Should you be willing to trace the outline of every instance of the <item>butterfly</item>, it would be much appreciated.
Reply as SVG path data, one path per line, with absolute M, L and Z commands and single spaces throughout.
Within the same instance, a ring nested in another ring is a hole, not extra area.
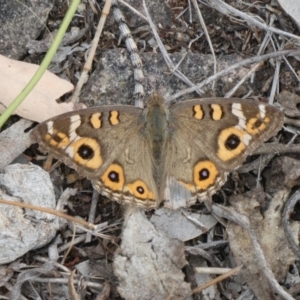
M 157 208 L 163 203 L 165 207 L 173 209 L 190 206 L 198 200 L 202 201 L 214 194 L 225 182 L 228 174 L 241 165 L 245 159 L 249 155 L 261 144 L 276 134 L 283 126 L 283 114 L 273 106 L 249 100 L 216 98 L 204 99 L 195 99 L 169 105 L 165 104 L 164 98 L 158 94 L 154 94 L 148 98 L 146 108 L 122 105 L 102 106 L 62 114 L 38 125 L 31 133 L 32 140 L 39 143 L 43 150 L 47 151 L 90 180 L 97 191 L 111 199 L 123 204 L 129 204 L 143 207 L 147 209 Z

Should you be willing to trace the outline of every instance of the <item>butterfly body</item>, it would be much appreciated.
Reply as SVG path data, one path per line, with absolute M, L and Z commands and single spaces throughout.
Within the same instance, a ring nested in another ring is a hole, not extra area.
M 195 99 L 167 106 L 162 96 L 155 94 L 149 98 L 145 109 L 129 106 L 102 106 L 65 114 L 46 121 L 35 128 L 32 133 L 33 140 L 40 143 L 42 147 L 92 181 L 95 188 L 102 194 L 121 203 L 131 204 L 144 207 L 148 209 L 158 207 L 163 201 L 167 207 L 172 209 L 193 204 L 198 199 L 203 200 L 217 191 L 225 183 L 228 173 L 242 164 L 247 155 L 251 154 L 260 144 L 275 134 L 283 125 L 283 117 L 280 111 L 271 106 L 254 102 L 249 100 L 215 98 L 211 99 Z

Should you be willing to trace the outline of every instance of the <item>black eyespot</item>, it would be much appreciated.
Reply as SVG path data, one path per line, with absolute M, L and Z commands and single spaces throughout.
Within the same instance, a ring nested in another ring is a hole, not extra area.
M 111 171 L 110 173 L 109 171 L 108 178 L 113 182 L 119 182 L 119 174 L 117 172 L 113 171 Z
M 92 159 L 94 155 L 94 150 L 88 145 L 84 144 L 80 146 L 77 153 L 78 153 L 78 154 L 81 158 L 86 160 L 88 159 Z
M 142 193 L 143 195 L 145 191 L 143 187 L 139 186 L 137 188 L 137 192 L 142 195 Z
M 204 168 L 200 170 L 199 173 L 199 180 L 205 180 L 209 178 L 210 174 L 209 170 L 205 168 Z
M 261 120 L 257 119 L 253 125 L 253 128 L 259 128 L 262 124 L 263 122 Z
M 231 134 L 227 139 L 225 143 L 225 145 L 228 150 L 232 150 L 236 149 L 239 145 L 241 141 L 239 137 L 237 135 L 233 134 Z
M 57 135 L 52 136 L 53 140 L 58 143 L 60 143 L 61 142 L 63 138 L 60 136 L 56 134 Z

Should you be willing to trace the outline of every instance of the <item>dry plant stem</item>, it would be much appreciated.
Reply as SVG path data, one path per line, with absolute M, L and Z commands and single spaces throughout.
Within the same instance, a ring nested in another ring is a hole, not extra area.
M 82 87 L 87 80 L 88 74 L 88 73 L 91 69 L 93 59 L 95 55 L 96 50 L 102 31 L 105 22 L 110 10 L 112 0 L 106 0 L 105 4 L 102 11 L 100 20 L 99 21 L 92 44 L 92 45 L 89 52 L 88 58 L 83 68 L 83 71 L 74 91 L 71 102 L 74 103 L 78 102 L 79 97 Z
M 66 188 L 62 194 L 57 202 L 56 206 L 56 210 L 59 210 L 57 211 L 63 210 L 64 205 L 66 204 L 68 200 L 71 196 L 75 196 L 77 192 L 77 189 Z
M 293 234 L 291 230 L 289 225 L 290 221 L 290 217 L 292 213 L 294 210 L 295 206 L 300 200 L 300 191 L 296 191 L 288 200 L 285 205 L 283 214 L 283 218 L 282 222 L 284 231 L 288 242 L 290 247 L 296 256 L 300 259 L 300 253 L 299 246 L 294 239 Z
M 74 243 L 76 232 L 76 226 L 72 221 L 71 225 L 72 223 L 72 239 L 71 239 L 69 247 L 65 253 L 62 260 L 62 264 L 64 264 L 66 259 L 68 256 L 71 250 L 74 245 Z
M 76 272 L 75 268 L 71 273 L 68 280 L 68 293 L 69 299 L 76 300 L 81 300 L 81 297 L 77 294 L 74 284 L 74 277 Z
M 275 143 L 268 143 L 266 144 L 262 144 L 258 149 L 257 148 L 253 154 L 253 155 L 266 154 L 273 154 L 292 153 L 299 153 L 300 151 L 300 144 L 287 145 Z
M 98 13 L 98 12 L 94 4 L 93 0 L 88 0 L 90 6 L 94 14 L 97 15 Z
M 198 5 L 196 0 L 192 0 L 194 6 L 198 17 L 200 21 L 200 23 L 204 32 L 212 54 L 214 63 L 214 74 L 216 74 L 217 70 L 217 63 L 215 54 L 213 46 L 205 23 Z M 216 81 L 213 81 L 212 85 L 212 89 L 214 90 Z
M 246 65 L 255 63 L 273 58 L 284 55 L 289 56 L 295 56 L 300 55 L 300 50 L 281 50 L 283 51 L 279 51 L 260 56 L 253 57 L 242 61 L 232 65 L 229 67 L 221 71 L 216 74 L 209 77 L 200 83 L 193 87 L 188 88 L 181 91 L 168 98 L 168 101 L 172 101 L 179 97 L 188 93 L 194 92 L 196 89 L 201 88 L 206 85 L 218 78 L 219 78 L 234 70 L 238 68 Z
M 188 0 L 189 15 L 189 21 L 192 25 L 192 13 L 190 0 Z
M 232 270 L 233 269 L 227 268 L 221 268 L 205 267 L 196 267 L 195 270 L 197 273 L 204 274 L 224 274 Z
M 260 55 L 265 52 L 265 50 L 267 46 L 270 41 L 272 33 L 268 31 L 265 36 L 261 44 L 257 53 L 257 55 Z M 269 21 L 269 26 L 272 26 L 275 20 L 275 16 L 273 15 L 271 15 L 270 22 Z M 252 83 L 254 82 L 254 78 L 255 74 L 254 72 L 251 77 L 251 78 L 250 82 Z
M 300 81 L 300 79 L 297 73 L 294 68 L 293 68 L 289 62 L 284 55 L 282 58 L 285 62 L 289 69 L 293 74 L 297 80 L 299 83 Z
M 293 136 L 287 144 L 289 145 L 293 143 L 294 143 L 296 137 L 300 135 L 300 133 L 299 129 L 293 128 L 295 127 L 287 126 L 283 126 L 283 127 L 285 131 L 293 134 Z M 287 122 L 287 123 L 285 122 L 283 123 L 289 124 L 293 124 L 294 126 L 294 124 L 292 123 Z M 285 120 L 286 121 L 286 119 L 290 119 L 287 117 L 285 117 Z M 299 127 L 299 124 L 295 124 L 295 125 Z M 292 120 L 291 118 L 290 120 Z
M 144 20 L 148 22 L 147 17 L 142 14 L 134 8 L 131 6 L 126 2 L 122 0 L 118 0 L 118 4 L 119 3 L 127 7 L 128 8 L 137 15 Z
M 69 279 L 65 278 L 43 278 L 39 277 L 41 278 L 32 278 L 31 280 L 36 282 L 63 283 L 67 283 Z M 67 275 L 67 276 L 71 274 L 71 270 L 70 270 L 61 264 L 56 262 L 54 262 L 54 266 L 58 269 L 62 271 L 62 276 Z M 91 282 L 85 281 L 85 285 L 89 287 L 99 288 L 101 289 L 102 288 L 102 284 L 95 283 Z M 44 257 L 36 256 L 35 255 L 35 260 L 36 260 L 43 263 L 51 261 L 48 259 Z M 74 282 L 74 283 L 78 283 L 80 281 L 75 279 Z
M 83 226 L 91 229 L 93 230 L 97 227 L 93 224 L 91 224 L 83 220 L 70 216 L 55 210 L 38 206 L 31 205 L 29 204 L 11 201 L 3 200 L 5 199 L 0 199 L 0 203 L 14 206 L 18 206 L 18 207 L 30 209 L 47 213 L 69 220 L 69 221 L 77 223 Z
M 65 244 L 58 248 L 58 253 L 60 253 L 66 251 L 70 246 L 71 245 L 73 246 L 85 241 L 85 235 L 81 235 L 79 236 L 73 240 Z
M 44 278 L 38 277 L 40 278 L 35 277 L 37 278 L 33 278 L 29 280 L 33 282 L 48 283 L 57 283 L 64 284 L 68 282 L 68 279 L 66 278 Z M 86 281 L 84 283 L 86 287 L 95 288 L 101 289 L 103 285 L 95 283 Z M 75 278 L 74 283 L 77 284 L 81 284 L 82 282 L 82 280 L 80 279 L 76 280 Z
M 208 228 L 202 223 L 189 215 L 190 214 L 185 211 L 186 210 L 181 210 L 181 213 L 189 220 L 197 226 L 201 228 L 204 232 L 207 232 L 208 230 Z
M 53 162 L 54 156 L 52 154 L 48 154 L 48 155 L 43 165 L 43 169 L 47 172 L 49 172 L 53 169 L 52 164 L 53 166 Z
M 145 3 L 145 0 L 143 0 L 143 4 L 146 15 L 148 19 L 148 22 L 152 30 L 154 36 L 158 44 L 158 46 L 167 65 L 171 72 L 181 80 L 190 86 L 195 86 L 184 74 L 176 69 L 165 48 L 158 34 L 155 26 L 152 20 L 148 10 Z M 193 91 L 195 91 L 199 94 L 203 93 L 204 92 L 199 89 L 195 87 Z
M 288 125 L 297 126 L 295 127 L 300 127 L 300 121 L 299 119 L 295 119 L 287 117 L 285 117 L 284 124 Z M 295 106 L 295 110 L 297 109 Z
M 273 104 L 274 102 L 275 95 L 279 93 L 279 76 L 281 63 L 279 59 L 276 59 L 276 63 L 275 61 L 276 66 L 274 72 L 274 73 L 271 90 L 269 98 L 269 104 Z
M 120 39 L 124 38 L 127 50 L 129 54 L 132 66 L 134 70 L 133 75 L 135 84 L 134 91 L 135 105 L 138 107 L 142 107 L 144 106 L 143 102 L 143 98 L 145 94 L 144 89 L 142 84 L 144 80 L 144 76 L 142 68 L 143 66 L 142 61 L 139 55 L 137 46 L 133 38 L 130 30 L 126 23 L 125 17 L 119 8 L 116 0 L 112 0 L 112 9 L 114 18 L 118 25 L 120 32 Z
M 244 82 L 254 73 L 264 64 L 261 62 L 258 63 L 252 67 L 250 71 L 236 84 L 234 88 L 233 88 L 228 92 L 225 94 L 224 98 L 230 98 Z
M 59 160 L 57 161 L 53 164 L 53 161 L 52 161 L 54 158 L 54 156 L 48 153 L 47 155 L 50 156 L 52 156 L 50 161 L 51 165 L 49 165 L 50 169 L 50 170 L 45 169 L 45 163 L 43 166 L 44 170 L 48 172 L 49 173 L 50 173 L 57 168 L 62 164 L 62 161 Z
M 251 24 L 260 28 L 264 30 L 272 32 L 277 34 L 282 35 L 299 40 L 300 40 L 300 36 L 295 35 L 265 24 L 259 21 L 255 18 L 245 13 L 238 10 L 224 2 L 220 0 L 211 0 L 207 1 L 199 1 L 209 6 L 214 8 L 220 12 L 226 15 L 232 15 L 237 16 L 246 21 L 248 23 L 246 24 Z
M 89 213 L 88 222 L 90 223 L 94 223 L 95 219 L 95 215 L 97 210 L 98 201 L 99 197 L 99 193 L 94 189 L 93 188 L 93 192 L 91 204 Z M 90 234 L 92 233 L 88 232 L 87 231 L 85 243 L 89 243 L 91 240 L 92 235 Z
M 259 166 L 257 172 L 256 185 L 256 189 L 260 188 L 259 187 L 260 182 L 261 180 L 262 164 L 262 158 L 260 157 L 262 157 L 260 154 L 259 161 Z
M 231 276 L 235 275 L 240 272 L 240 271 L 242 267 L 243 266 L 239 266 L 239 267 L 233 269 L 220 276 L 219 276 L 207 283 L 193 290 L 192 293 L 193 294 L 199 293 L 210 286 L 217 284 L 217 283 L 222 281 Z
M 178 20 L 188 9 L 189 11 L 189 22 L 192 23 L 191 18 L 190 2 L 189 0 L 188 1 L 188 6 L 179 13 L 175 18 L 175 20 Z
M 217 265 L 217 263 L 212 255 L 209 254 L 209 252 L 204 250 L 204 249 L 192 247 L 186 247 L 185 250 L 186 251 L 191 254 L 194 255 L 200 256 L 211 263 L 213 265 Z
M 273 152 L 272 154 L 260 155 L 260 157 L 249 163 L 247 163 L 238 168 L 237 171 L 239 174 L 243 174 L 248 173 L 259 168 L 263 169 L 267 166 L 270 161 L 274 156 Z
M 54 266 L 58 269 L 69 274 L 71 272 L 68 268 L 61 264 L 56 262 L 54 262 Z M 38 256 L 34 256 L 34 259 L 37 261 L 44 263 L 50 261 L 50 259 L 44 257 Z
M 275 292 L 279 294 L 283 299 L 290 300 L 294 300 L 294 298 L 283 289 L 279 284 L 275 278 L 273 273 L 270 268 L 268 263 L 265 258 L 264 254 L 257 238 L 255 231 L 251 228 L 249 219 L 244 215 L 237 213 L 234 209 L 227 207 L 221 207 L 223 206 L 212 204 L 212 213 L 223 218 L 225 218 L 237 224 L 243 228 L 248 234 L 250 239 L 261 269 L 273 290 Z

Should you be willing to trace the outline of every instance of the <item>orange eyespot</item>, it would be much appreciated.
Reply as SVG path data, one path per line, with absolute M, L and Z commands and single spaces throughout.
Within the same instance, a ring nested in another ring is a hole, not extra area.
M 116 164 L 111 164 L 101 177 L 101 179 L 104 185 L 114 191 L 121 191 L 123 190 L 124 182 L 125 181 L 123 169 L 120 165 Z
M 251 138 L 251 136 L 245 132 L 234 127 L 230 127 L 221 131 L 218 138 L 218 150 L 217 154 L 220 159 L 224 161 L 227 161 L 241 154 L 245 149 L 246 148 L 245 143 L 248 143 Z M 246 139 L 248 138 L 249 140 Z
M 267 126 L 267 125 L 270 121 L 270 118 L 268 117 L 266 117 L 262 120 L 258 118 L 260 117 L 254 117 L 256 118 L 252 118 L 247 122 L 246 129 L 249 134 L 254 135 L 258 134 L 263 131 L 266 130 Z
M 219 172 L 215 164 L 208 160 L 204 160 L 206 161 L 201 161 L 197 163 L 194 167 L 193 178 L 194 176 L 194 182 L 197 187 L 197 190 L 207 190 L 210 186 L 214 184 Z
M 99 143 L 94 139 L 85 137 L 84 137 L 70 145 L 73 149 L 74 155 L 74 160 L 79 164 L 92 169 L 96 169 L 100 167 L 101 166 L 103 161 L 102 160 L 101 151 Z
M 155 201 L 154 196 L 152 191 L 150 191 L 144 182 L 140 180 L 137 180 L 134 182 L 126 185 L 126 191 L 128 188 L 128 190 L 133 196 L 142 200 L 146 200 Z

